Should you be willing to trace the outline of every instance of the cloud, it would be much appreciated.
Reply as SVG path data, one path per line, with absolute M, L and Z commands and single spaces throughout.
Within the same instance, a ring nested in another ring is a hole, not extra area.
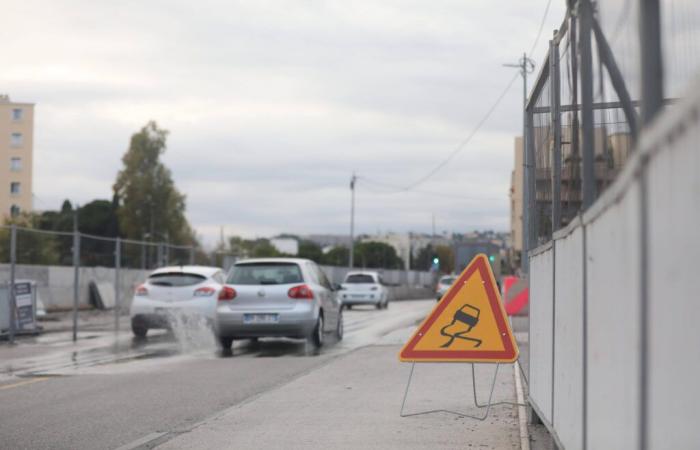
M 34 191 L 40 208 L 57 208 L 65 197 L 79 202 L 108 197 L 130 136 L 152 118 L 171 132 L 164 160 L 172 170 L 178 188 L 187 195 L 188 218 L 209 244 L 217 239 L 222 225 L 228 233 L 262 236 L 284 231 L 299 233 L 346 233 L 349 227 L 349 179 L 352 172 L 390 184 L 405 185 L 423 176 L 463 140 L 514 74 L 500 65 L 516 60 L 535 35 L 544 5 L 513 1 L 295 1 L 113 2 L 27 0 L 6 5 L 2 31 L 6 64 L 0 74 L 0 82 L 15 100 L 36 102 Z M 358 183 L 357 229 L 359 233 L 381 230 L 429 230 L 433 213 L 441 230 L 465 231 L 476 228 L 507 229 L 509 216 L 507 195 L 512 167 L 513 137 L 521 131 L 521 94 L 517 83 L 480 133 L 447 167 L 421 186 L 422 190 L 447 194 L 440 196 L 412 193 L 389 194 L 377 186 Z M 548 25 L 560 23 L 563 5 L 552 5 Z M 547 48 L 543 38 L 538 51 Z

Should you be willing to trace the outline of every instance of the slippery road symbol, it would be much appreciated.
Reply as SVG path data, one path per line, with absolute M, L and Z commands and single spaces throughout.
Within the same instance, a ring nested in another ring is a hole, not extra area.
M 456 339 L 460 339 L 473 342 L 475 343 L 474 347 L 477 348 L 482 344 L 482 339 L 472 338 L 464 335 L 469 333 L 479 323 L 480 310 L 470 304 L 466 304 L 454 313 L 452 322 L 441 329 L 440 334 L 450 339 L 440 348 L 448 348 Z

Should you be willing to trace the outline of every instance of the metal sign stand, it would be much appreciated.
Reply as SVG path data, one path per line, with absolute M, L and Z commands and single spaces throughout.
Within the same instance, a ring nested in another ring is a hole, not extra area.
M 474 404 L 478 409 L 487 408 L 483 415 L 475 415 L 443 409 L 439 409 L 423 411 L 412 413 L 404 413 L 405 405 L 412 379 L 414 369 L 416 363 L 413 361 L 408 379 L 401 406 L 400 417 L 406 417 L 430 414 L 435 413 L 442 412 L 459 416 L 470 418 L 481 421 L 485 420 L 489 415 L 491 407 L 497 405 L 506 404 L 516 406 L 527 406 L 521 403 L 504 401 L 495 403 L 492 402 L 493 398 L 493 393 L 495 389 L 495 384 L 500 366 L 500 362 L 496 364 L 496 368 L 491 384 L 488 402 L 487 404 L 479 404 L 476 391 L 476 379 L 474 363 L 471 363 L 472 379 L 472 389 Z

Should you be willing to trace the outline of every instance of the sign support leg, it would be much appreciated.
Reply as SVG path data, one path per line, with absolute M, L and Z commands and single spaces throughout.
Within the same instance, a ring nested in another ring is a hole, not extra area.
M 528 406 L 525 404 L 515 402 L 503 401 L 491 403 L 491 396 L 489 398 L 489 404 L 479 404 L 476 389 L 476 385 L 475 364 L 471 362 L 473 396 L 474 402 L 477 408 L 482 408 L 490 406 L 503 405 L 501 404 L 516 406 Z M 492 383 L 491 394 L 493 393 L 495 382 L 500 364 L 499 362 L 496 366 L 496 371 Z
M 475 405 L 479 408 L 487 407 L 485 413 L 480 416 L 443 409 L 430 410 L 413 413 L 404 413 L 405 405 L 415 366 L 415 361 L 412 364 L 403 399 L 400 414 L 401 417 L 406 417 L 430 414 L 433 413 L 441 412 L 482 421 L 488 417 L 491 407 L 497 404 L 510 403 L 506 402 L 492 403 L 493 395 L 495 388 L 495 384 L 500 363 L 496 365 L 496 369 L 491 384 L 488 403 L 485 405 L 479 405 L 476 400 L 476 390 L 474 376 L 472 377 L 473 383 Z M 472 365 L 473 376 L 475 374 L 473 364 Z

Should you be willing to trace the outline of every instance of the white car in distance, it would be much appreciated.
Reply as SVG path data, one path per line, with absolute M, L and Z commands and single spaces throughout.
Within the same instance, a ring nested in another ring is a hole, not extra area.
M 387 308 L 389 303 L 389 291 L 385 285 L 381 277 L 377 272 L 369 271 L 353 271 L 346 274 L 344 281 L 341 285 L 340 297 L 344 306 L 349 310 L 355 305 L 375 305 L 377 309 Z
M 171 266 L 157 269 L 150 274 L 145 282 L 136 288 L 130 310 L 132 331 L 136 337 L 145 337 L 149 329 L 171 329 L 175 319 L 192 316 L 203 319 L 209 324 L 213 324 L 218 299 L 228 294 L 224 288 L 225 276 L 221 268 L 202 266 Z

